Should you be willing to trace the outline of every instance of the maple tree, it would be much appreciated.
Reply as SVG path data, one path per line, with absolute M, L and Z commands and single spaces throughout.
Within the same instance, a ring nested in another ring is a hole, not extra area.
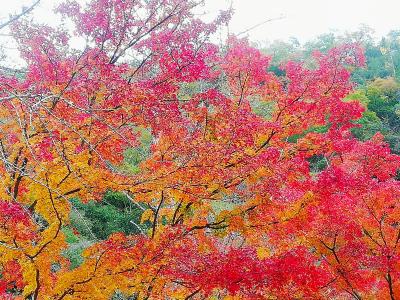
M 117 0 L 93 0 L 84 8 L 74 1 L 66 1 L 56 10 L 75 24 L 75 32 L 20 20 L 12 24 L 12 33 L 28 66 L 23 78 L 2 74 L 0 79 L 1 119 L 0 151 L 1 157 L 0 222 L 0 294 L 3 299 L 110 299 L 117 291 L 137 299 L 247 299 L 354 298 L 395 299 L 400 297 L 400 223 L 400 183 L 394 179 L 400 164 L 399 156 L 393 154 L 379 133 L 368 141 L 359 141 L 350 134 L 364 108 L 356 101 L 342 101 L 353 89 L 349 69 L 364 65 L 362 50 L 355 44 L 339 46 L 324 54 L 315 52 L 313 67 L 291 62 L 282 67 L 285 77 L 279 77 L 267 71 L 271 58 L 250 46 L 246 40 L 230 37 L 225 48 L 215 45 L 210 38 L 230 17 L 230 12 L 223 12 L 211 23 L 202 22 L 194 13 L 201 1 L 171 0 L 129 1 Z M 141 234 L 116 233 L 85 248 L 81 265 L 74 268 L 63 252 L 68 245 L 63 229 L 70 224 L 71 196 L 83 201 L 98 200 L 109 190 L 123 193 L 142 210 L 141 221 L 150 225 L 141 228 Z M 151 132 L 149 150 L 134 169 L 127 159 L 131 150 L 142 146 L 141 137 Z M 72 34 L 86 40 L 86 49 L 80 51 L 70 46 Z M 313 160 L 322 164 L 319 170 L 312 169 Z

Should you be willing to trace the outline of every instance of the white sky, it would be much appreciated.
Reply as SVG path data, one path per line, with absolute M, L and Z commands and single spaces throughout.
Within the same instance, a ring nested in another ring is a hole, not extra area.
M 284 19 L 267 23 L 252 30 L 249 34 L 251 39 L 255 41 L 262 41 L 278 39 L 287 39 L 292 36 L 296 37 L 302 42 L 333 29 L 341 31 L 350 31 L 355 30 L 363 23 L 368 25 L 375 30 L 377 36 L 382 36 L 394 29 L 400 29 L 400 0 L 233 0 L 233 7 L 235 10 L 235 14 L 231 22 L 230 30 L 236 33 L 241 32 L 248 28 L 265 20 L 283 15 Z M 211 10 L 230 5 L 231 0 L 209 0 L 208 4 Z
M 361 23 L 365 23 L 375 30 L 377 36 L 385 35 L 390 29 L 400 29 L 400 0 L 273 0 L 207 0 L 206 10 L 211 13 L 229 7 L 232 3 L 235 13 L 229 27 L 230 32 L 239 33 L 259 23 L 271 18 L 275 18 L 284 15 L 283 19 L 267 23 L 249 32 L 250 39 L 254 41 L 271 41 L 277 39 L 285 39 L 294 36 L 302 42 L 335 28 L 341 31 L 349 31 L 356 30 Z M 23 5 L 28 6 L 35 0 L 0 0 L 0 17 L 7 17 L 9 13 L 19 12 Z M 48 11 L 60 0 L 43 0 L 36 10 L 35 15 L 46 22 L 52 19 Z

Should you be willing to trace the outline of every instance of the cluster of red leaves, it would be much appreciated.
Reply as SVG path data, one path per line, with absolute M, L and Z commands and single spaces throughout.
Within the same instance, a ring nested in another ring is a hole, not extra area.
M 24 241 L 29 240 L 33 241 L 35 236 L 34 229 L 34 224 L 31 217 L 21 204 L 13 202 L 0 201 L 0 209 L 1 213 L 0 218 L 0 232 L 1 236 L 7 234 L 8 238 L 12 239 L 16 241 Z
M 227 247 L 214 240 L 215 250 L 201 251 L 197 242 L 187 240 L 185 247 L 172 252 L 171 267 L 163 272 L 176 283 L 194 290 L 201 290 L 208 297 L 218 290 L 228 295 L 236 295 L 246 299 L 264 299 L 266 295 L 274 295 L 280 298 L 289 298 L 299 294 L 306 298 L 318 295 L 319 289 L 327 282 L 330 275 L 324 263 L 319 261 L 304 247 L 297 247 L 281 255 L 268 258 L 260 258 L 254 249 L 248 248 Z
M 11 260 L 2 266 L 1 272 L 2 276 L 0 280 L 0 296 L 1 300 L 16 299 L 16 298 L 9 294 L 8 291 L 13 290 L 22 290 L 24 283 L 22 279 L 22 273 L 20 265 L 15 261 Z

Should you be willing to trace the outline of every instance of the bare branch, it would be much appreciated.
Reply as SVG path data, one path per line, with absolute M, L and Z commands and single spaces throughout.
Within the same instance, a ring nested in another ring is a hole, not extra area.
M 5 23 L 1 24 L 0 25 L 0 30 L 11 24 L 13 22 L 17 20 L 23 16 L 31 12 L 40 2 L 40 0 L 35 1 L 30 7 L 22 9 L 21 13 L 18 14 L 10 17 Z
M 268 19 L 253 26 L 237 34 L 236 36 L 239 36 L 244 34 L 260 26 L 270 22 L 284 19 L 285 17 L 286 16 L 282 15 L 281 16 L 273 18 Z

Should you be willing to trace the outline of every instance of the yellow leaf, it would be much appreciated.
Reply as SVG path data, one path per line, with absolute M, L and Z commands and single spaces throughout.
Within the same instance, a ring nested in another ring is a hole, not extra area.
M 142 214 L 141 219 L 141 223 L 143 223 L 150 220 L 150 219 L 153 215 L 153 211 L 150 209 L 147 210 Z
M 270 250 L 266 247 L 258 247 L 257 250 L 257 254 L 258 258 L 262 260 L 263 259 L 268 258 L 270 255 Z

